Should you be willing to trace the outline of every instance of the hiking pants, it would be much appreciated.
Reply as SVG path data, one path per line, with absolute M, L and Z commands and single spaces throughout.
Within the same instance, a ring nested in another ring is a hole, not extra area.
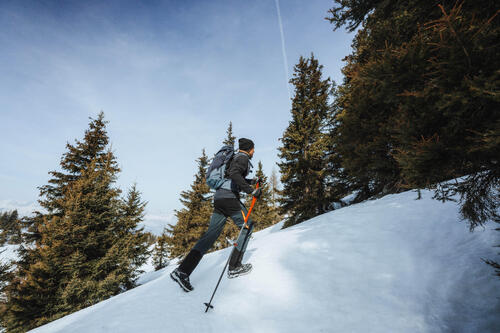
M 193 249 L 198 251 L 203 255 L 211 248 L 221 233 L 224 227 L 228 217 L 230 217 L 240 230 L 245 222 L 242 214 L 242 210 L 245 215 L 248 213 L 246 208 L 237 198 L 225 198 L 223 199 L 216 199 L 214 202 L 214 211 L 210 221 L 208 229 L 197 242 L 193 248 Z M 243 228 L 243 230 L 240 234 L 236 242 L 237 244 L 236 248 L 243 254 L 245 251 L 253 230 L 253 221 L 249 218 L 247 222 L 249 228 Z

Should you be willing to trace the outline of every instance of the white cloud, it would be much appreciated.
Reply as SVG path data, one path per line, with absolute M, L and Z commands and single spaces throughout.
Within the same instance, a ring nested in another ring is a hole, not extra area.
M 168 214 L 146 214 L 144 221 L 139 225 L 144 227 L 146 232 L 150 232 L 157 236 L 161 235 L 164 229 L 169 224 L 174 224 L 177 222 L 174 213 Z
M 54 15 L 54 8 L 48 5 L 13 6 L 0 5 L 0 43 L 4 47 L 0 53 L 0 99 L 2 103 L 0 130 L 0 149 L 9 152 L 9 162 L 0 161 L 1 187 L 8 196 L 28 200 L 35 198 L 33 190 L 47 181 L 46 171 L 55 169 L 66 142 L 81 138 L 89 116 L 95 116 L 101 110 L 105 111 L 111 141 L 122 170 L 117 184 L 124 188 L 136 181 L 148 206 L 148 213 L 167 212 L 180 208 L 179 193 L 188 188 L 197 169 L 196 160 L 204 147 L 209 157 L 216 152 L 225 136 L 227 124 L 232 121 L 235 136 L 253 138 L 257 149 L 255 160 L 261 160 L 269 174 L 277 159 L 278 139 L 288 124 L 290 103 L 283 81 L 283 60 L 275 7 L 272 1 L 244 2 L 232 5 L 219 1 L 180 6 L 161 1 L 155 6 L 124 6 L 109 2 L 76 5 Z M 351 38 L 341 32 L 333 33 L 323 18 L 329 5 L 325 2 L 306 5 L 296 1 L 281 3 L 281 13 L 287 38 L 287 50 L 291 64 L 295 62 L 299 54 L 306 55 L 313 51 L 325 65 L 325 76 L 339 73 L 340 59 L 347 54 Z M 162 229 L 160 220 L 149 219 L 156 230 Z

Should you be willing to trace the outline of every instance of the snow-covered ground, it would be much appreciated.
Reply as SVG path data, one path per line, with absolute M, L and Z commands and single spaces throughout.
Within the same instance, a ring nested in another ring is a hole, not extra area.
M 190 278 L 196 290 L 186 294 L 169 277 L 173 264 L 160 271 L 148 273 L 141 278 L 141 286 L 36 329 L 31 332 L 327 332 L 500 332 L 500 280 L 493 275 L 493 269 L 479 259 L 483 258 L 498 259 L 494 245 L 499 243 L 500 234 L 492 223 L 471 233 L 465 223 L 459 220 L 457 204 L 449 202 L 444 204 L 431 199 L 432 192 L 422 190 L 423 200 L 415 200 L 417 193 L 407 192 L 346 207 L 320 216 L 285 230 L 280 230 L 280 224 L 256 233 L 249 245 L 244 261 L 251 261 L 254 267 L 251 274 L 231 280 L 224 278 L 214 299 L 214 308 L 205 314 L 203 303 L 208 301 L 229 254 L 229 248 L 205 256 Z

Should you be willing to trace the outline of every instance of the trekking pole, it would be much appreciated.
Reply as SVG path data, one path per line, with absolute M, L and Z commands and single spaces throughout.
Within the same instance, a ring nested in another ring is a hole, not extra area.
M 208 312 L 208 308 L 213 308 L 213 304 L 212 306 L 211 303 L 217 290 L 221 280 L 229 263 L 231 257 L 233 252 L 237 245 L 236 241 L 233 244 L 233 249 L 232 247 L 231 253 L 228 259 L 220 276 L 216 286 L 209 302 L 204 304 L 206 307 L 205 313 Z M 240 236 L 244 228 L 248 228 L 247 223 L 248 219 L 256 201 L 256 197 L 253 197 L 251 204 L 251 205 L 246 216 L 244 216 L 244 223 L 240 230 L 239 234 Z M 257 183 L 256 188 L 257 190 L 259 187 L 259 183 Z

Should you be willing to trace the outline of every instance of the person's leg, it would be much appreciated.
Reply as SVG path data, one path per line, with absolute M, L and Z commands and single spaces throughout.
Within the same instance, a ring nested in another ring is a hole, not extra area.
M 210 221 L 209 226 L 206 232 L 202 235 L 193 248 L 198 251 L 204 255 L 213 245 L 221 233 L 225 225 L 227 218 L 222 214 L 224 213 L 217 211 L 219 210 L 214 210 L 213 214 Z
M 253 230 L 253 221 L 249 218 L 247 221 L 248 228 L 244 227 L 236 241 L 236 246 L 233 250 L 229 264 L 230 269 L 234 268 L 241 265 L 242 260 L 248 244 Z M 230 217 L 236 225 L 241 229 L 244 224 L 244 220 L 242 212 L 246 215 L 248 213 L 246 207 L 240 203 L 239 205 L 241 209 L 239 213 L 235 213 Z
M 216 209 L 212 215 L 209 226 L 207 230 L 200 238 L 179 266 L 178 269 L 189 276 L 196 267 L 205 253 L 210 249 L 216 240 L 219 236 L 224 226 L 226 221 L 226 217 L 220 212 L 219 213 Z

